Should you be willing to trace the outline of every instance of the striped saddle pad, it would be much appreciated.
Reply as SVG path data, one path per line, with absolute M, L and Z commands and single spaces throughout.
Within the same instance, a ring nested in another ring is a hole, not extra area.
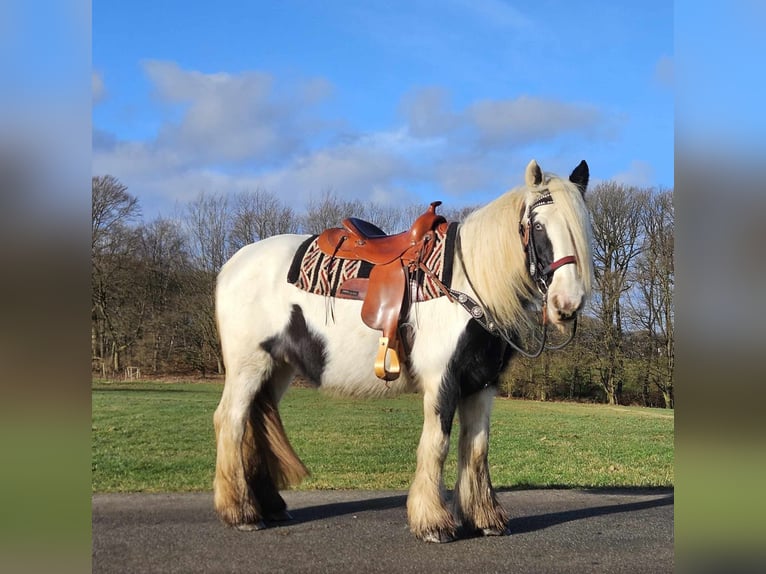
M 301 244 L 294 256 L 287 278 L 288 282 L 303 290 L 320 295 L 356 299 L 364 298 L 355 296 L 355 290 L 343 289 L 344 283 L 352 279 L 366 279 L 374 266 L 366 261 L 334 258 L 322 252 L 317 245 L 318 236 L 314 235 Z M 424 264 L 447 287 L 451 286 L 455 241 L 457 234 L 458 222 L 451 222 L 445 232 L 436 232 L 434 247 Z M 425 301 L 444 295 L 436 284 L 423 270 L 416 270 L 411 277 L 413 300 Z

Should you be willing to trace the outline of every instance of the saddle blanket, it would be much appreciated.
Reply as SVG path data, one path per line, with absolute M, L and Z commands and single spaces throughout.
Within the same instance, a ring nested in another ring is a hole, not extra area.
M 287 282 L 301 289 L 318 295 L 356 299 L 363 299 L 356 291 L 343 288 L 345 281 L 369 278 L 373 265 L 365 261 L 335 258 L 322 252 L 317 245 L 317 235 L 313 235 L 301 244 L 294 256 L 292 264 L 288 273 Z M 436 231 L 434 247 L 424 264 L 445 286 L 450 287 L 453 267 L 455 240 L 457 235 L 458 223 L 452 221 L 445 232 Z M 431 277 L 418 268 L 411 276 L 413 300 L 424 301 L 444 295 Z M 351 281 L 348 285 L 356 283 Z

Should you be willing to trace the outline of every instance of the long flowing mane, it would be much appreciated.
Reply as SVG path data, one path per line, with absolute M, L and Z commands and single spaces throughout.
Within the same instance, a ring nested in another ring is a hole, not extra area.
M 535 187 L 521 186 L 513 189 L 467 216 L 461 227 L 461 246 L 467 273 L 479 296 L 497 320 L 506 325 L 517 325 L 527 320 L 524 304 L 532 299 L 536 291 L 526 267 L 526 257 L 519 235 L 519 223 L 526 205 L 546 191 L 550 193 L 555 207 L 563 215 L 573 242 L 578 269 L 586 294 L 590 293 L 593 281 L 592 246 L 592 234 L 589 215 L 581 191 L 575 184 L 548 173 L 541 185 Z

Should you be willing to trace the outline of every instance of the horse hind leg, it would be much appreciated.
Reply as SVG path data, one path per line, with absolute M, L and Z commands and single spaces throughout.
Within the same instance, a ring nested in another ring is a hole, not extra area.
M 458 476 L 454 496 L 455 514 L 462 524 L 463 528 L 469 531 L 479 532 L 484 535 L 508 535 L 508 515 L 497 499 L 494 489 L 491 483 L 488 462 L 489 426 L 491 408 L 495 392 L 493 388 L 489 388 L 459 400 L 458 408 L 460 423 L 460 433 L 458 449 Z
M 243 457 L 245 461 L 245 473 L 247 482 L 260 508 L 263 518 L 269 521 L 282 521 L 291 519 L 286 504 L 279 493 L 280 490 L 299 484 L 309 473 L 305 466 L 293 449 L 285 432 L 278 409 L 279 399 L 292 378 L 293 370 L 286 365 L 277 369 L 253 400 L 243 443 Z
M 242 530 L 253 530 L 265 527 L 262 511 L 248 478 L 259 467 L 253 459 L 255 451 L 250 446 L 254 440 L 251 421 L 252 405 L 265 383 L 271 378 L 276 366 L 275 361 L 266 352 L 256 352 L 245 367 L 232 360 L 227 361 L 227 376 L 221 400 L 214 414 L 214 422 L 216 438 L 216 467 L 214 483 L 214 500 L 216 511 L 223 522 Z
M 228 374 L 221 400 L 214 414 L 214 423 L 216 439 L 216 466 L 214 482 L 214 502 L 216 511 L 221 520 L 227 524 L 242 529 L 257 529 L 264 526 L 260 509 L 246 478 L 246 460 L 243 454 L 251 403 L 266 375 L 265 368 L 235 375 Z
M 264 519 L 287 519 L 285 503 L 279 494 L 279 489 L 299 482 L 308 472 L 292 448 L 287 438 L 276 406 L 293 373 L 285 366 L 279 366 L 269 357 L 265 358 L 260 366 L 241 371 L 236 375 L 228 376 L 221 401 L 214 415 L 217 450 L 214 496 L 216 510 L 222 521 L 241 530 L 257 530 L 266 527 Z

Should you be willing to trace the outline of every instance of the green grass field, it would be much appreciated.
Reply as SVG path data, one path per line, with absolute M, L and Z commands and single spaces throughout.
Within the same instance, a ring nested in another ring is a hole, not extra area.
M 672 486 L 674 482 L 674 413 L 655 409 L 562 403 L 545 403 L 496 399 L 492 419 L 490 461 L 493 484 L 497 487 L 577 487 Z M 204 491 L 212 488 L 215 454 L 212 416 L 222 391 L 221 383 L 92 383 L 92 492 L 138 492 Z M 404 395 L 391 399 L 340 399 L 306 388 L 290 388 L 281 405 L 283 421 L 294 448 L 313 474 L 298 488 L 305 489 L 407 489 L 414 472 L 416 448 L 422 425 L 421 401 L 419 395 Z M 456 446 L 460 420 L 456 422 L 445 478 L 449 488 L 456 481 Z

